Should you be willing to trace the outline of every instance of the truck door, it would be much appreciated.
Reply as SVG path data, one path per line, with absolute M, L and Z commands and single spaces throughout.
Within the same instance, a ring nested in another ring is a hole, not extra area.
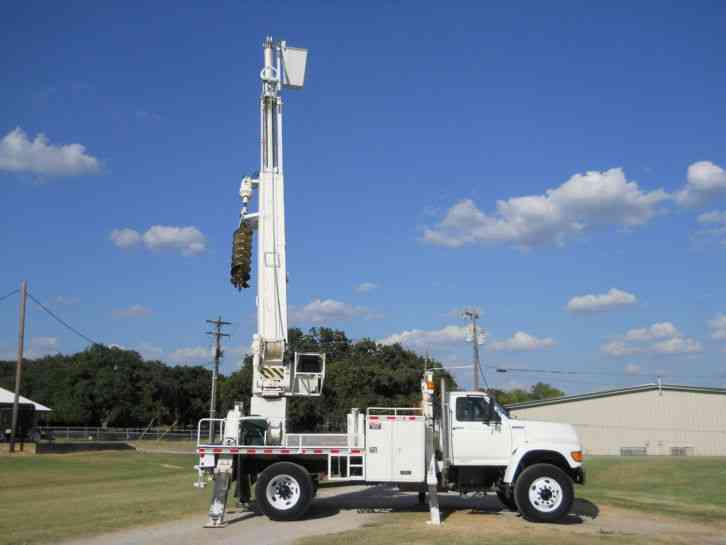
M 488 400 L 485 396 L 476 394 L 464 394 L 456 397 L 450 407 L 451 439 L 452 460 L 454 465 L 479 466 L 507 466 L 511 455 L 511 433 L 508 421 L 498 419 L 491 422 L 486 421 L 489 413 Z

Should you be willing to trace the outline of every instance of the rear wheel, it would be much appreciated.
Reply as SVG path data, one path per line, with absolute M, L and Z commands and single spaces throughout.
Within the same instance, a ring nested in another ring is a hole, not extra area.
M 556 522 L 569 514 L 574 500 L 574 492 L 571 478 L 560 468 L 550 464 L 535 464 L 525 469 L 517 479 L 514 488 L 514 499 L 521 514 L 526 520 L 533 522 Z
M 313 484 L 310 476 L 306 469 L 296 464 L 288 462 L 277 462 L 264 470 L 258 479 L 255 487 L 256 499 L 261 511 L 272 520 L 279 521 L 287 521 L 299 519 L 308 511 L 313 495 Z

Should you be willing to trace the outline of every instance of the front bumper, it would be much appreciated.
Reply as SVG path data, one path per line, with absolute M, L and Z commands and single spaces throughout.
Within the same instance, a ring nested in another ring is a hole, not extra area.
M 586 475 L 584 467 L 579 467 L 572 470 L 572 476 L 575 483 L 579 484 L 584 485 L 586 481 Z

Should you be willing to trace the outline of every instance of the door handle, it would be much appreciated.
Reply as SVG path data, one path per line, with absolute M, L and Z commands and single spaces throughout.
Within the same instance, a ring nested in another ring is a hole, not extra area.
M 455 430 L 461 430 L 466 428 L 463 427 L 452 427 L 452 431 Z

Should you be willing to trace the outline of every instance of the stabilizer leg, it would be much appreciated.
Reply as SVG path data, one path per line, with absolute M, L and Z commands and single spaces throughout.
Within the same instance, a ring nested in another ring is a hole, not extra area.
M 441 521 L 438 501 L 437 490 L 438 481 L 436 474 L 436 461 L 434 456 L 432 454 L 427 475 L 426 483 L 428 487 L 429 506 L 431 518 L 427 523 L 433 525 L 441 525 Z
M 214 472 L 214 481 L 213 492 L 208 514 L 209 518 L 205 528 L 218 528 L 225 527 L 226 523 L 224 519 L 226 511 L 229 486 L 233 470 L 233 459 L 228 456 L 220 456 Z

